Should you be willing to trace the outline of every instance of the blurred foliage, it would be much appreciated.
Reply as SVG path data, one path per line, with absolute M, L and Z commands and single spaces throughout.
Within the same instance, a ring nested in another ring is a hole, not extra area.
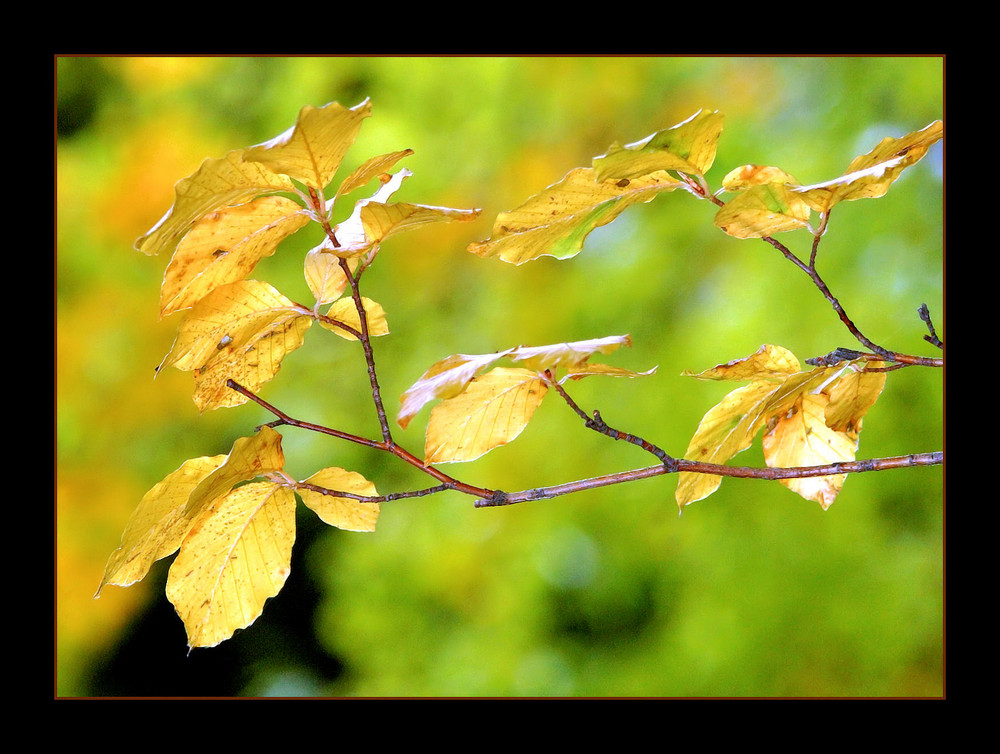
M 727 119 L 711 179 L 747 162 L 780 166 L 804 183 L 831 179 L 885 136 L 900 136 L 943 116 L 943 61 L 938 58 L 409 58 L 66 57 L 57 59 L 57 695 L 319 695 L 940 696 L 943 688 L 943 476 L 940 467 L 853 476 L 827 513 L 775 484 L 734 480 L 677 519 L 673 479 L 665 477 L 507 509 L 475 510 L 465 497 L 447 494 L 386 505 L 373 535 L 332 531 L 302 511 L 291 577 L 257 622 L 218 648 L 187 653 L 182 626 L 163 594 L 164 563 L 140 585 L 92 596 L 131 511 L 146 490 L 189 457 L 222 453 L 269 416 L 253 406 L 198 415 L 185 372 L 152 373 L 171 345 L 176 320 L 157 320 L 158 288 L 167 259 L 142 257 L 131 246 L 171 205 L 173 184 L 209 157 L 271 138 L 292 124 L 301 106 L 372 99 L 375 110 L 345 162 L 345 171 L 373 154 L 412 147 L 400 200 L 485 210 L 480 223 L 433 227 L 389 242 L 366 280 L 366 293 L 386 307 L 392 334 L 375 345 L 388 406 L 431 364 L 446 355 L 631 333 L 635 345 L 613 363 L 658 374 L 642 381 L 588 380 L 573 386 L 579 404 L 677 454 L 726 388 L 678 376 L 749 354 L 766 341 L 788 347 L 801 359 L 854 343 L 809 281 L 765 243 L 730 239 L 712 226 L 713 208 L 679 192 L 634 209 L 590 237 L 581 256 L 566 262 L 545 259 L 516 268 L 465 253 L 467 243 L 487 238 L 492 218 L 604 151 L 614 140 L 635 141 L 704 107 L 722 110 Z M 929 353 L 915 308 L 925 301 L 943 333 L 942 149 L 938 146 L 882 199 L 838 206 L 823 245 L 819 268 L 856 323 L 875 341 L 902 351 Z M 474 484 L 514 490 L 651 464 L 641 451 L 585 431 L 570 412 L 551 401 L 516 442 L 453 471 Z M 360 354 L 342 340 L 311 335 L 263 395 L 291 415 L 363 434 L 376 430 Z M 941 449 L 943 442 L 943 381 L 937 371 L 909 369 L 893 373 L 861 436 L 860 458 Z M 283 443 L 291 472 L 301 478 L 330 463 L 361 471 L 383 492 L 423 483 L 414 471 L 360 448 L 289 429 Z M 299 244 L 261 263 L 258 273 L 292 298 L 305 297 Z M 410 449 L 421 449 L 424 414 L 397 438 Z M 737 459 L 760 464 L 759 449 Z

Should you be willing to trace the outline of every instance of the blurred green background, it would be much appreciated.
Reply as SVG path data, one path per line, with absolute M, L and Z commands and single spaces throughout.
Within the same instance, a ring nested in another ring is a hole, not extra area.
M 828 512 L 775 484 L 727 479 L 717 493 L 677 514 L 674 477 L 665 477 L 501 509 L 476 510 L 468 498 L 451 493 L 385 505 L 375 534 L 341 533 L 301 510 L 291 577 L 257 622 L 217 648 L 188 651 L 182 625 L 162 593 L 169 559 L 138 584 L 93 595 L 129 515 L 145 491 L 190 457 L 222 453 L 271 417 L 253 405 L 198 415 L 189 372 L 152 373 L 170 347 L 178 317 L 157 320 L 158 287 L 168 259 L 142 256 L 131 245 L 172 204 L 174 184 L 206 159 L 268 139 L 292 125 L 301 106 L 372 99 L 374 112 L 345 161 L 344 174 L 369 156 L 403 148 L 416 150 L 403 164 L 414 172 L 395 199 L 484 210 L 476 223 L 432 226 L 389 240 L 363 284 L 386 309 L 392 333 L 374 344 L 388 407 L 433 362 L 447 355 L 631 333 L 635 345 L 607 362 L 657 373 L 641 380 L 587 379 L 571 386 L 579 404 L 681 456 L 702 415 L 733 385 L 696 382 L 679 374 L 748 355 L 765 342 L 788 347 L 802 359 L 855 343 L 807 278 L 764 242 L 732 240 L 712 226 L 712 207 L 680 192 L 660 196 L 592 235 L 578 258 L 513 267 L 466 253 L 467 243 L 488 238 L 493 218 L 602 152 L 615 140 L 635 141 L 707 107 L 725 112 L 726 123 L 710 182 L 716 188 L 728 170 L 746 163 L 777 165 L 807 184 L 833 178 L 885 136 L 901 136 L 943 116 L 943 60 L 939 58 L 345 57 L 57 57 L 57 695 L 610 696 L 940 696 L 943 692 L 943 475 L 940 466 L 851 477 Z M 942 147 L 939 143 L 881 199 L 839 205 L 822 246 L 819 269 L 857 324 L 875 341 L 896 350 L 932 355 L 915 309 L 924 302 L 943 331 Z M 474 462 L 446 468 L 473 484 L 516 490 L 653 464 L 641 450 L 591 433 L 552 395 L 517 441 Z M 358 348 L 315 327 L 262 395 L 293 416 L 364 434 L 377 431 Z M 934 369 L 893 372 L 861 435 L 860 459 L 943 448 L 943 375 Z M 422 487 L 427 479 L 399 462 L 304 430 L 284 429 L 288 471 L 300 479 L 329 464 L 359 471 L 385 492 Z M 300 258 L 316 238 L 291 240 L 255 272 L 294 299 L 307 299 Z M 396 439 L 420 453 L 427 409 Z M 782 240 L 807 256 L 809 237 L 787 233 Z M 736 461 L 761 465 L 759 442 Z

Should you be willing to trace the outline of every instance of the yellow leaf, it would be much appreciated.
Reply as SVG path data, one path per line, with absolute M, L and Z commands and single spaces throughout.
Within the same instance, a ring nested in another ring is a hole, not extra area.
M 432 223 L 457 221 L 464 222 L 476 219 L 480 214 L 479 209 L 456 209 L 399 202 L 386 204 L 382 204 L 371 202 L 363 207 L 360 215 L 366 237 L 373 243 L 380 243 L 387 238 L 397 233 L 417 228 Z
M 325 523 L 346 530 L 362 532 L 374 531 L 380 510 L 380 505 L 326 494 L 298 487 L 298 493 L 306 506 L 313 510 Z M 373 497 L 378 495 L 375 485 L 360 474 L 335 467 L 329 467 L 310 476 L 305 482 L 331 490 Z
M 373 337 L 387 335 L 389 331 L 385 312 L 381 305 L 366 297 L 362 297 L 362 302 L 366 316 L 369 336 Z M 344 298 L 333 303 L 327 312 L 327 316 L 353 328 L 360 332 L 361 327 L 360 318 L 353 298 Z M 321 326 L 348 340 L 356 340 L 355 336 L 349 332 L 320 319 Z
M 757 352 L 747 357 L 731 361 L 697 373 L 683 372 L 683 376 L 690 376 L 698 379 L 725 380 L 784 379 L 789 375 L 797 373 L 800 369 L 799 360 L 789 351 L 779 346 L 765 344 L 760 347 Z
M 857 437 L 861 430 L 863 417 L 880 396 L 886 381 L 886 371 L 874 371 L 885 365 L 881 362 L 863 362 L 858 367 L 847 371 L 824 391 L 830 395 L 830 401 L 825 410 L 826 423 L 832 429 Z
M 327 239 L 323 245 L 324 251 L 347 258 L 356 257 L 371 249 L 378 239 L 371 238 L 367 233 L 362 218 L 362 211 L 368 204 L 384 204 L 400 187 L 403 181 L 412 174 L 409 170 L 403 169 L 381 182 L 375 193 L 371 196 L 357 201 L 351 215 L 334 229 L 339 246 L 335 246 Z
M 246 397 L 228 387 L 227 382 L 232 379 L 251 392 L 257 393 L 264 385 L 275 377 L 285 356 L 303 345 L 305 333 L 312 324 L 312 319 L 304 316 L 291 316 L 286 319 L 275 319 L 240 351 L 233 352 L 227 359 L 214 361 L 204 368 L 194 370 L 194 387 L 193 400 L 200 411 L 239 406 L 247 402 Z
M 425 462 L 429 464 L 470 461 L 516 438 L 523 430 L 548 390 L 547 386 L 533 370 L 497 368 L 479 377 L 474 378 L 460 394 L 441 403 L 432 410 L 425 439 Z
M 808 203 L 790 187 L 782 183 L 766 183 L 752 186 L 742 191 L 720 208 L 714 219 L 715 225 L 731 236 L 742 239 L 768 236 L 781 232 L 807 227 L 812 212 Z
M 367 184 L 370 180 L 387 172 L 401 159 L 413 154 L 413 150 L 407 149 L 371 158 L 366 161 L 341 183 L 337 191 L 336 197 L 344 195 Z
M 651 201 L 659 193 L 686 185 L 663 171 L 633 179 L 597 180 L 593 168 L 577 168 L 566 175 L 562 180 L 530 198 L 516 209 L 499 214 L 494 224 L 491 239 L 471 244 L 467 251 L 483 257 L 497 257 L 506 262 L 519 265 L 545 255 L 563 259 L 579 254 L 588 233 L 612 221 L 630 205 Z
M 632 179 L 659 171 L 674 171 L 694 175 L 704 175 L 714 162 L 719 138 L 722 132 L 724 117 L 720 112 L 703 109 L 679 124 L 651 135 L 640 141 L 623 146 L 616 144 L 611 146 L 606 154 L 593 160 L 593 166 L 597 172 L 597 180 L 614 179 Z
M 227 457 L 223 455 L 190 459 L 148 491 L 132 514 L 123 533 L 120 546 L 110 555 L 97 595 L 106 584 L 128 586 L 144 578 L 155 561 L 174 554 L 192 523 L 183 515 L 190 494 L 199 483 L 223 464 Z
M 353 108 L 346 108 L 335 102 L 320 108 L 310 106 L 302 107 L 295 125 L 282 134 L 267 142 L 247 150 L 246 159 L 262 164 L 274 172 L 286 175 L 310 187 L 321 191 L 329 184 L 349 148 L 353 145 L 364 119 L 371 115 L 371 103 L 367 99 Z
M 284 463 L 280 434 L 270 427 L 264 425 L 253 437 L 237 439 L 226 459 L 217 469 L 207 476 L 193 489 L 185 505 L 184 516 L 191 521 L 197 518 L 203 510 L 215 500 L 229 493 L 235 485 L 265 474 L 282 470 Z
M 348 280 L 340 264 L 340 258 L 331 252 L 326 245 L 328 241 L 306 253 L 304 265 L 304 277 L 317 303 L 321 305 L 334 301 L 342 295 L 348 284 Z M 359 262 L 358 258 L 353 258 L 348 260 L 349 269 L 353 272 L 357 269 Z
M 162 251 L 173 252 L 178 242 L 199 218 L 222 207 L 241 204 L 261 194 L 294 191 L 294 185 L 288 177 L 275 173 L 258 163 L 244 161 L 245 150 L 233 150 L 221 158 L 205 160 L 196 173 L 176 183 L 174 204 L 153 228 L 135 241 L 135 248 L 148 255 L 155 255 Z
M 851 461 L 864 413 L 875 403 L 884 383 L 885 373 L 863 371 L 865 364 L 863 360 L 798 372 L 798 360 L 788 350 L 767 344 L 750 356 L 729 362 L 697 374 L 685 373 L 700 379 L 733 380 L 753 380 L 749 385 L 731 392 L 705 414 L 684 456 L 686 460 L 723 464 L 750 445 L 757 432 L 767 425 L 769 433 L 777 431 L 769 442 L 774 455 L 765 454 L 769 465 L 797 466 L 831 462 L 826 460 L 808 462 L 810 449 L 808 440 L 802 448 L 792 445 L 797 427 L 799 436 L 807 438 L 813 432 L 816 441 L 841 451 L 852 442 Z M 676 498 L 680 506 L 702 499 L 716 490 L 721 482 L 721 476 L 683 472 L 679 476 Z M 803 482 L 800 488 L 813 498 L 832 503 L 833 484 Z M 799 451 L 801 463 L 771 463 L 771 457 L 786 461 L 794 456 L 793 449 Z M 821 458 L 824 447 L 812 448 L 813 458 Z M 781 425 L 795 416 L 799 424 Z
M 830 181 L 794 189 L 816 211 L 826 213 L 839 201 L 850 201 L 866 198 L 877 198 L 883 196 L 905 168 L 917 163 L 934 143 L 943 138 L 943 122 L 935 121 L 924 128 L 900 138 L 885 137 L 871 152 L 853 159 L 844 175 Z
M 624 377 L 632 378 L 636 377 L 653 375 L 656 372 L 657 366 L 643 372 L 637 372 L 623 368 L 615 367 L 603 364 L 593 364 L 586 362 L 568 367 L 567 374 L 560 382 L 570 379 L 574 380 L 578 380 L 591 375 L 600 375 Z
M 215 288 L 244 279 L 261 259 L 272 254 L 281 241 L 304 226 L 309 221 L 301 205 L 285 197 L 267 196 L 233 207 L 229 207 L 201 216 L 179 243 L 166 270 L 161 290 L 160 317 L 192 306 Z
M 231 378 L 253 391 L 274 377 L 286 355 L 301 346 L 313 319 L 266 282 L 247 280 L 223 286 L 212 291 L 185 314 L 172 348 L 159 368 L 170 366 L 186 371 L 194 371 L 196 380 L 195 403 L 203 410 L 240 405 L 246 402 L 246 397 L 225 387 L 226 380 Z
M 755 381 L 749 385 L 732 391 L 704 415 L 684 455 L 685 459 L 704 463 L 723 464 L 750 446 L 756 434 L 768 419 L 769 400 L 777 389 L 776 384 L 766 381 Z M 721 483 L 721 476 L 689 472 L 680 472 L 675 496 L 676 500 L 681 507 L 706 497 L 714 492 Z
M 291 554 L 295 536 L 295 497 L 288 488 L 269 482 L 259 482 L 242 486 L 215 501 L 202 512 L 181 544 L 179 552 L 168 572 L 166 595 L 184 622 L 190 647 L 214 646 L 231 637 L 236 629 L 247 627 L 261 614 L 265 601 L 280 591 L 290 571 Z
M 398 424 L 405 429 L 416 414 L 430 401 L 439 398 L 450 398 L 456 396 L 465 390 L 471 380 L 483 369 L 513 350 L 514 349 L 483 355 L 470 355 L 460 354 L 452 355 L 435 363 L 401 396 L 401 406 L 397 419 Z
M 742 166 L 731 171 L 723 178 L 722 185 L 727 191 L 737 191 L 764 184 L 775 183 L 782 183 L 795 186 L 799 185 L 795 178 L 777 167 L 763 166 L 750 164 Z
M 595 353 L 609 354 L 622 346 L 631 346 L 631 338 L 627 335 L 622 335 L 535 347 L 520 346 L 507 353 L 511 360 L 525 362 L 525 366 L 536 371 L 560 367 L 576 367 L 582 365 Z
M 798 396 L 792 408 L 777 417 L 771 428 L 763 436 L 763 447 L 767 466 L 779 468 L 818 465 L 855 460 L 857 439 L 844 432 L 839 432 L 827 426 L 825 412 L 830 397 L 823 393 L 815 394 L 804 393 Z M 846 479 L 846 474 L 780 480 L 782 484 L 805 499 L 817 502 L 826 510 L 834 502 Z
M 357 201 L 351 216 L 334 228 L 339 246 L 334 246 L 330 243 L 324 243 L 323 249 L 329 253 L 348 258 L 359 256 L 394 234 L 437 222 L 473 220 L 480 215 L 480 210 L 464 210 L 405 203 L 388 203 L 389 199 L 400 187 L 404 179 L 413 174 L 404 168 L 392 176 L 386 175 L 376 192 L 370 197 Z

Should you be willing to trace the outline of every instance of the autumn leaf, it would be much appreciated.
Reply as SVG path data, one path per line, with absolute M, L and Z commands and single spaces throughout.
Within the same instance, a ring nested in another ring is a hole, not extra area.
M 922 159 L 932 145 L 943 137 L 943 122 L 935 121 L 924 128 L 900 138 L 886 137 L 871 151 L 854 159 L 842 176 L 827 182 L 806 186 L 797 187 L 793 190 L 816 211 L 826 213 L 838 202 L 882 197 L 905 168 L 913 165 Z
M 356 203 L 351 216 L 334 229 L 339 246 L 335 246 L 328 240 L 321 245 L 324 252 L 347 258 L 357 257 L 382 243 L 387 238 L 398 233 L 414 229 L 431 223 L 453 221 L 469 221 L 479 216 L 480 210 L 462 210 L 407 203 L 390 203 L 389 199 L 412 173 L 405 168 L 392 175 L 386 175 L 375 194 Z
M 798 181 L 791 175 L 776 167 L 750 164 L 732 170 L 723 178 L 722 186 L 725 190 L 734 192 L 761 185 L 776 183 L 798 186 Z
M 281 470 L 283 463 L 279 433 L 265 426 L 255 437 L 237 439 L 229 454 L 190 459 L 152 488 L 145 494 L 130 518 L 122 537 L 121 545 L 110 556 L 98 593 L 107 584 L 127 586 L 144 578 L 153 563 L 176 552 L 198 516 L 215 500 L 227 494 L 236 485 L 268 472 Z
M 754 437 L 767 420 L 767 400 L 777 388 L 773 383 L 758 381 L 729 393 L 704 415 L 684 454 L 685 459 L 705 463 L 724 464 L 736 455 L 750 447 Z M 681 507 L 709 496 L 721 485 L 722 476 L 689 472 L 680 472 L 675 496 L 676 500 Z
M 631 346 L 631 338 L 627 335 L 622 335 L 535 347 L 519 346 L 506 354 L 512 361 L 523 361 L 526 367 L 540 372 L 546 369 L 563 367 L 565 368 L 578 367 L 586 363 L 590 357 L 597 353 L 608 354 L 623 346 Z
M 295 125 L 270 141 L 247 150 L 245 159 L 262 165 L 276 173 L 283 174 L 312 188 L 321 191 L 329 184 L 348 150 L 353 144 L 364 120 L 371 115 L 371 103 L 367 99 L 353 108 L 345 108 L 335 101 L 323 107 L 306 106 L 301 109 Z
M 460 354 L 452 355 L 435 363 L 400 397 L 401 407 L 397 417 L 398 424 L 405 429 L 423 406 L 434 399 L 454 397 L 464 391 L 472 379 L 483 369 L 514 349 L 483 355 L 470 355 Z
M 326 314 L 327 317 L 350 327 L 359 332 L 361 331 L 360 317 L 353 298 L 343 298 L 332 304 Z M 389 331 L 385 312 L 381 305 L 366 297 L 362 297 L 362 304 L 365 312 L 369 336 L 373 337 L 387 335 Z M 320 319 L 321 326 L 348 340 L 357 340 L 356 335 L 330 322 Z
M 369 158 L 341 183 L 333 200 L 362 187 L 376 177 L 387 173 L 401 159 L 413 154 L 413 150 L 407 149 Z
M 631 345 L 631 338 L 627 335 L 615 336 L 542 346 L 519 346 L 488 354 L 477 355 L 455 354 L 433 364 L 401 397 L 401 407 L 397 420 L 404 429 L 425 404 L 435 399 L 455 397 L 465 390 L 475 376 L 502 357 L 521 362 L 536 373 L 551 369 L 568 369 L 571 375 L 598 374 L 612 374 L 616 376 L 638 376 L 642 374 L 625 370 L 605 369 L 587 362 L 596 353 L 609 354 L 623 345 Z
M 179 243 L 166 270 L 161 288 L 160 317 L 192 306 L 217 287 L 244 279 L 262 258 L 273 254 L 280 242 L 309 222 L 300 204 L 281 196 L 266 196 L 238 206 L 223 208 L 201 216 Z
M 360 501 L 319 492 L 298 486 L 297 491 L 304 504 L 311 509 L 327 524 L 346 530 L 362 532 L 374 531 L 380 510 L 379 504 Z M 369 497 L 374 497 L 378 495 L 375 485 L 360 474 L 335 467 L 331 467 L 318 471 L 303 482 L 334 491 L 346 492 Z
M 870 371 L 872 366 L 863 360 L 801 371 L 798 360 L 786 349 L 766 344 L 751 356 L 726 363 L 696 374 L 684 373 L 700 379 L 727 380 L 749 380 L 750 384 L 729 393 L 703 417 L 684 455 L 687 460 L 723 465 L 750 445 L 757 433 L 764 429 L 764 456 L 768 467 L 806 466 L 853 460 L 863 416 L 879 397 L 885 378 L 885 372 Z M 679 476 L 676 499 L 680 507 L 708 496 L 720 486 L 721 476 L 683 471 Z M 843 484 L 843 478 L 815 476 L 812 481 L 790 480 L 786 486 L 804 497 L 829 508 Z
M 743 239 L 770 236 L 776 233 L 808 227 L 811 211 L 809 204 L 789 186 L 778 182 L 753 185 L 741 191 L 718 210 L 714 219 L 715 225 L 731 236 Z
M 524 428 L 555 379 L 554 370 L 567 370 L 561 381 L 595 375 L 634 377 L 652 374 L 655 369 L 640 373 L 588 362 L 593 355 L 610 353 L 632 342 L 628 334 L 538 347 L 521 346 L 483 355 L 452 355 L 434 364 L 401 396 L 401 407 L 397 420 L 404 429 L 425 404 L 435 399 L 445 399 L 432 410 L 425 437 L 425 463 L 436 463 L 474 460 L 489 451 L 514 439 Z M 480 376 L 481 372 L 501 358 L 523 363 L 527 368 L 496 368 Z
M 279 592 L 290 572 L 291 554 L 295 536 L 295 498 L 290 488 L 270 482 L 256 482 L 239 487 L 219 498 L 215 498 L 201 514 L 186 536 L 168 572 L 166 594 L 183 621 L 191 648 L 214 646 L 231 637 L 236 629 L 247 627 L 261 614 L 265 601 Z
M 622 146 L 618 144 L 612 145 L 606 154 L 593 160 L 597 180 L 633 179 L 661 171 L 673 171 L 693 175 L 704 175 L 714 162 L 718 141 L 722 132 L 724 116 L 720 112 L 703 109 L 679 124 L 651 135 L 640 141 Z
M 591 231 L 610 222 L 631 205 L 648 202 L 661 192 L 673 190 L 686 184 L 661 171 L 633 179 L 597 180 L 594 168 L 577 168 L 568 173 L 562 180 L 528 199 L 516 209 L 499 214 L 494 224 L 491 237 L 486 241 L 469 244 L 468 251 L 482 257 L 497 257 L 506 262 L 519 265 L 546 255 L 564 259 L 577 255 Z
M 260 163 L 243 161 L 246 150 L 233 150 L 223 157 L 206 159 L 196 172 L 176 184 L 174 204 L 153 228 L 135 241 L 135 248 L 148 255 L 155 255 L 163 251 L 173 252 L 177 244 L 199 218 L 223 207 L 242 204 L 262 194 L 295 191 L 295 186 L 288 177 L 272 171 Z
M 312 319 L 295 304 L 266 282 L 246 280 L 216 288 L 187 312 L 180 324 L 174 344 L 159 369 L 171 366 L 186 371 L 194 371 L 196 379 L 195 401 L 201 410 L 240 405 L 248 400 L 244 396 L 225 387 L 226 380 L 232 378 L 253 392 L 275 376 L 285 355 L 301 346 Z
M 122 535 L 121 545 L 110 555 L 97 595 L 106 584 L 129 586 L 145 577 L 153 563 L 176 552 L 191 523 L 184 515 L 186 504 L 196 486 L 225 462 L 227 455 L 190 459 L 152 488 L 145 494 L 131 516 Z
M 779 346 L 765 344 L 752 355 L 710 368 L 699 373 L 683 372 L 681 376 L 688 376 L 703 380 L 739 380 L 762 379 L 780 380 L 801 370 L 798 359 L 788 350 Z
M 323 305 L 337 300 L 345 291 L 349 283 L 348 279 L 340 263 L 340 258 L 332 253 L 322 244 L 306 253 L 304 264 L 304 277 L 317 303 Z M 349 271 L 353 274 L 359 264 L 359 258 L 347 259 Z
M 826 425 L 825 409 L 830 397 L 822 393 L 816 394 L 807 394 L 798 395 L 792 407 L 774 421 L 774 426 L 763 435 L 763 448 L 766 462 L 769 467 L 791 467 L 817 465 L 854 460 L 857 443 L 857 437 L 851 438 L 847 433 L 834 431 Z M 846 478 L 846 474 L 780 480 L 782 484 L 805 499 L 817 502 L 825 509 L 831 505 L 839 493 Z
M 186 503 L 184 515 L 193 520 L 213 501 L 226 494 L 236 485 L 268 473 L 282 471 L 284 464 L 284 458 L 281 446 L 281 435 L 273 429 L 265 425 L 253 437 L 237 439 L 224 462 L 193 489 Z
M 427 429 L 425 443 L 425 460 L 427 464 L 470 461 L 516 438 L 523 430 L 548 390 L 546 383 L 533 370 L 498 367 L 483 375 L 473 378 L 459 395 L 445 400 L 432 410 Z

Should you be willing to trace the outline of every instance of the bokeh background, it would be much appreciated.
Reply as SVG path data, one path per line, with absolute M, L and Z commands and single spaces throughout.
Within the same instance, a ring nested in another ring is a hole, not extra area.
M 190 457 L 222 453 L 270 416 L 253 405 L 199 415 L 191 399 L 191 374 L 169 370 L 153 380 L 154 368 L 170 348 L 178 318 L 157 319 L 158 288 L 168 259 L 143 257 L 131 244 L 171 206 L 174 182 L 194 172 L 204 159 L 269 139 L 292 125 L 301 106 L 372 99 L 374 112 L 345 161 L 344 173 L 371 155 L 412 147 L 405 165 L 413 172 L 396 199 L 484 210 L 476 223 L 432 226 L 390 240 L 364 281 L 366 294 L 385 305 L 392 333 L 374 345 L 388 407 L 431 363 L 447 355 L 631 333 L 635 344 L 608 362 L 657 374 L 642 380 L 590 379 L 572 386 L 581 405 L 681 456 L 701 417 L 731 386 L 681 377 L 776 342 L 804 359 L 854 342 L 807 279 L 764 242 L 731 240 L 712 226 L 712 206 L 680 192 L 660 196 L 592 235 L 578 258 L 513 267 L 466 253 L 467 243 L 488 237 L 493 218 L 620 141 L 635 141 L 707 107 L 725 112 L 726 124 L 710 182 L 743 163 L 778 165 L 804 183 L 831 179 L 885 136 L 900 136 L 944 116 L 942 58 L 400 57 L 57 57 L 57 516 L 55 693 L 60 696 L 940 696 L 943 692 L 943 475 L 940 467 L 858 475 L 828 512 L 774 484 L 734 479 L 678 517 L 670 476 L 501 509 L 476 510 L 468 498 L 451 493 L 385 505 L 375 534 L 341 533 L 301 510 L 291 577 L 257 622 L 217 648 L 187 651 L 184 630 L 163 592 L 169 558 L 139 584 L 93 595 L 129 515 L 145 491 Z M 820 269 L 855 321 L 875 341 L 901 351 L 931 354 L 915 309 L 925 302 L 943 332 L 942 144 L 879 199 L 838 206 L 822 246 Z M 468 482 L 515 490 L 652 464 L 642 451 L 589 432 L 551 395 L 520 439 L 478 461 L 447 468 Z M 377 434 L 361 354 L 353 345 L 315 327 L 262 395 L 293 416 L 364 434 Z M 893 372 L 861 435 L 860 458 L 942 449 L 943 379 L 936 369 Z M 287 428 L 282 432 L 289 471 L 299 479 L 329 464 L 360 471 L 385 492 L 421 487 L 427 480 L 397 461 L 321 436 Z M 306 299 L 300 255 L 317 240 L 308 236 L 288 242 L 256 272 L 293 298 Z M 419 453 L 427 408 L 397 439 Z M 804 256 L 809 238 L 788 233 L 783 239 Z M 761 464 L 759 442 L 737 462 Z

